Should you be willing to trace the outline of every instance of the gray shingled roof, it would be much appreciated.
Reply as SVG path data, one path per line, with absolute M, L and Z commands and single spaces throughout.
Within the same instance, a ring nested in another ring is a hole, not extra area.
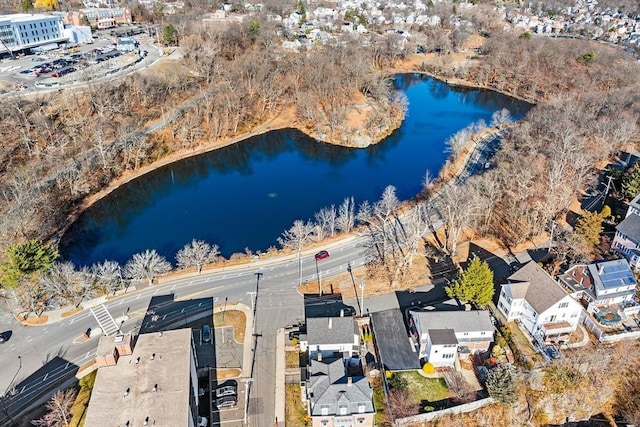
M 322 361 L 312 360 L 309 369 L 309 379 L 308 386 L 313 395 L 311 399 L 311 416 L 317 416 L 322 415 L 322 408 L 327 408 L 329 415 L 339 415 L 339 407 L 347 406 L 347 414 L 359 414 L 359 406 L 365 406 L 365 414 L 374 412 L 371 388 L 368 381 L 365 377 L 352 377 L 352 384 L 349 385 L 345 370 L 344 361 L 341 357 L 336 359 L 326 359 Z
M 420 327 L 422 331 L 437 329 L 451 329 L 457 333 L 488 331 L 493 331 L 494 327 L 490 319 L 489 312 L 485 310 L 464 311 L 460 310 L 458 311 L 411 311 L 414 318 L 417 317 Z
M 389 370 L 403 370 L 420 369 L 419 356 L 410 342 L 408 332 L 402 314 L 398 308 L 371 313 L 371 320 L 380 362 Z
M 354 335 L 357 335 L 357 326 L 352 316 L 346 316 L 344 317 L 324 317 L 310 318 L 306 319 L 307 338 L 308 345 L 335 344 L 339 344 L 354 343 Z
M 517 286 L 510 288 L 514 290 L 521 286 L 519 282 L 528 282 L 525 298 L 528 303 L 535 309 L 538 314 L 542 313 L 568 295 L 556 281 L 535 262 L 531 261 L 517 271 L 508 278 L 509 284 L 502 286 L 510 286 L 515 283 Z
M 458 344 L 458 341 L 456 337 L 454 329 L 429 329 L 428 333 L 431 339 L 432 344 L 437 345 Z
M 633 214 L 631 214 L 624 219 L 621 223 L 616 226 L 616 230 L 624 235 L 628 238 L 636 242 L 640 243 L 640 216 Z

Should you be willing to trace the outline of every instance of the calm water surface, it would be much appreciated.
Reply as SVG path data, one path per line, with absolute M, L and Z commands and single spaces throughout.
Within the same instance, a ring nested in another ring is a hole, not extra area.
M 263 251 L 277 243 L 277 237 L 297 219 L 313 219 L 315 212 L 332 204 L 339 205 L 345 197 L 353 196 L 358 204 L 365 200 L 376 201 L 386 185 L 395 185 L 399 198 L 408 199 L 417 194 L 426 170 L 436 176 L 446 160 L 445 142 L 450 135 L 481 118 L 489 123 L 493 112 L 506 107 L 516 117 L 522 117 L 530 106 L 505 96 L 488 91 L 453 88 L 430 78 L 414 75 L 401 75 L 394 82 L 408 97 L 410 109 L 401 127 L 382 142 L 366 149 L 350 149 L 318 142 L 293 129 L 277 130 L 216 151 L 176 162 L 145 175 L 119 188 L 85 212 L 63 238 L 59 249 L 64 257 L 81 266 L 108 259 L 124 263 L 135 253 L 153 248 L 173 262 L 177 250 L 195 238 L 218 244 L 225 257 L 248 248 Z

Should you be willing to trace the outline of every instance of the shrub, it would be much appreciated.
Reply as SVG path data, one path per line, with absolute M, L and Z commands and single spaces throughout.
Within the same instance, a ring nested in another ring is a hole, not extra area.
M 434 365 L 430 363 L 425 363 L 422 368 L 423 372 L 426 374 L 432 374 L 436 372 Z
M 291 343 L 294 347 L 295 346 L 298 344 L 298 338 L 295 338 L 295 337 L 291 339 Z

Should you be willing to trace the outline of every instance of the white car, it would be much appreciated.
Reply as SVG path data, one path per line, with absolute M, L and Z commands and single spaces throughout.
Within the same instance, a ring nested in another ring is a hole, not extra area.
M 200 427 L 207 427 L 208 425 L 208 419 L 205 417 L 201 417 L 199 416 L 197 420 L 197 426 Z

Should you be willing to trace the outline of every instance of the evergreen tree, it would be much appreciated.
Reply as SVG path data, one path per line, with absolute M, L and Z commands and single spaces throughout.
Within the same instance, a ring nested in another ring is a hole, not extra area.
M 487 375 L 486 386 L 489 393 L 492 398 L 500 402 L 507 404 L 511 404 L 515 402 L 516 398 L 516 390 L 515 383 L 511 374 L 507 369 L 496 368 L 490 371 Z
M 57 251 L 36 238 L 20 244 L 10 245 L 5 252 L 7 260 L 0 265 L 0 275 L 3 286 L 10 287 L 15 287 L 21 281 L 29 276 L 46 271 L 53 263 L 58 256 Z
M 465 270 L 460 273 L 457 279 L 444 289 L 450 298 L 456 298 L 461 301 L 466 303 L 470 303 L 478 307 L 483 307 L 490 304 L 494 294 L 493 273 L 486 262 L 475 256 Z
M 580 236 L 588 243 L 595 246 L 600 242 L 600 234 L 603 230 L 602 226 L 603 218 L 601 214 L 593 212 L 585 212 L 578 220 L 576 224 L 575 232 Z
M 628 199 L 632 199 L 637 196 L 640 192 L 640 163 L 635 163 L 625 174 L 623 178 L 622 185 L 622 192 L 624 197 Z

